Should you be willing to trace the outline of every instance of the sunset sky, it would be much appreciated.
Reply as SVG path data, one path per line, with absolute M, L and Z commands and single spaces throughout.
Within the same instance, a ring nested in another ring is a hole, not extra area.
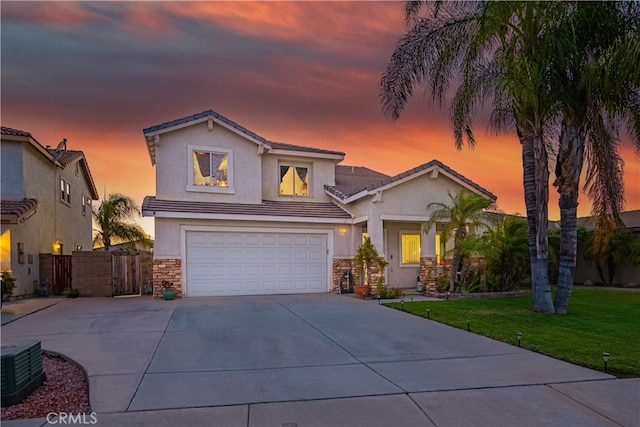
M 515 133 L 495 136 L 487 130 L 487 121 L 479 118 L 475 130 L 478 143 L 476 150 L 455 150 L 446 107 L 440 109 L 419 89 L 399 121 L 393 122 L 383 116 L 378 98 L 378 81 L 400 35 L 404 31 L 402 2 L 5 2 L 1 3 L 1 125 L 28 131 L 42 144 L 54 146 L 64 137 L 70 150 L 84 150 L 99 193 L 121 192 L 134 198 L 140 205 L 145 195 L 155 195 L 155 172 L 148 157 L 142 128 L 212 109 L 270 140 L 346 152 L 345 165 L 363 165 L 391 176 L 436 158 L 496 194 L 499 208 L 508 213 L 524 213 L 520 148 Z M 640 209 L 640 166 L 631 144 L 624 141 L 621 147 L 625 165 L 627 210 Z M 556 190 L 551 188 L 550 217 L 558 219 Z M 579 216 L 589 215 L 590 206 L 585 196 L 581 194 Z M 141 222 L 153 234 L 151 218 Z

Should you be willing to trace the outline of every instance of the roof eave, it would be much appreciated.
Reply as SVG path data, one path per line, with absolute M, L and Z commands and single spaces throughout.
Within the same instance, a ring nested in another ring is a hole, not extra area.
M 202 117 L 159 129 L 143 132 L 145 137 L 152 165 L 155 165 L 155 147 L 158 142 L 159 137 L 163 134 L 205 122 L 211 121 L 240 136 L 245 139 L 265 148 L 265 149 L 269 150 L 270 146 L 264 142 L 242 131 L 210 114 L 207 114 Z
M 338 162 L 344 160 L 344 155 L 339 154 L 327 153 L 321 153 L 309 151 L 292 150 L 282 149 L 270 149 L 268 152 L 271 154 L 281 155 L 285 155 L 301 157 L 308 157 L 324 159 L 330 159 L 338 161 Z
M 436 169 L 440 173 L 442 173 L 450 179 L 472 192 L 488 198 L 494 202 L 497 200 L 497 196 L 487 190 L 477 188 L 460 178 L 451 173 L 439 164 L 435 164 L 396 180 L 394 180 L 382 186 L 369 186 L 366 190 L 366 194 L 361 195 L 360 197 L 367 195 L 373 195 L 380 191 L 385 191 L 396 186 L 400 185 L 429 173 L 433 173 Z

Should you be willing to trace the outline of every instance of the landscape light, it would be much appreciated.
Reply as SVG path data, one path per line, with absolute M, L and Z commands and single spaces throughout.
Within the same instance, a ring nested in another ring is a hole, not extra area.
M 519 347 L 521 346 L 521 342 L 522 334 L 521 332 L 517 332 L 518 346 Z
M 427 318 L 430 319 L 430 308 L 428 305 L 426 308 L 427 316 Z
M 467 326 L 467 330 L 470 331 L 470 319 L 467 315 L 466 320 Z
M 610 354 L 606 352 L 604 352 L 603 351 L 602 356 L 604 363 L 604 373 L 608 372 L 607 371 L 607 363 L 610 356 Z

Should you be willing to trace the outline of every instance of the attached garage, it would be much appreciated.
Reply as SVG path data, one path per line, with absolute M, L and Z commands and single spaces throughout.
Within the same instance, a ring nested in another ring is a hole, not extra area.
M 323 233 L 224 231 L 185 231 L 186 264 L 183 268 L 186 273 L 185 296 L 218 296 L 311 293 L 327 292 L 329 288 L 328 279 L 328 235 Z

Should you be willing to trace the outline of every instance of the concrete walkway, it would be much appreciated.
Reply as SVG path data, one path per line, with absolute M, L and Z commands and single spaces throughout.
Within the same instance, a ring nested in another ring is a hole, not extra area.
M 2 343 L 27 339 L 40 339 L 44 349 L 64 354 L 80 363 L 88 373 L 92 406 L 99 426 L 404 426 L 566 426 L 639 425 L 640 379 L 618 380 L 614 377 L 378 305 L 376 301 L 363 301 L 347 295 L 322 294 L 293 296 L 198 298 L 166 301 L 145 297 L 121 299 L 81 298 L 60 303 L 2 326 Z M 3 426 L 47 426 L 45 419 L 3 422 Z

